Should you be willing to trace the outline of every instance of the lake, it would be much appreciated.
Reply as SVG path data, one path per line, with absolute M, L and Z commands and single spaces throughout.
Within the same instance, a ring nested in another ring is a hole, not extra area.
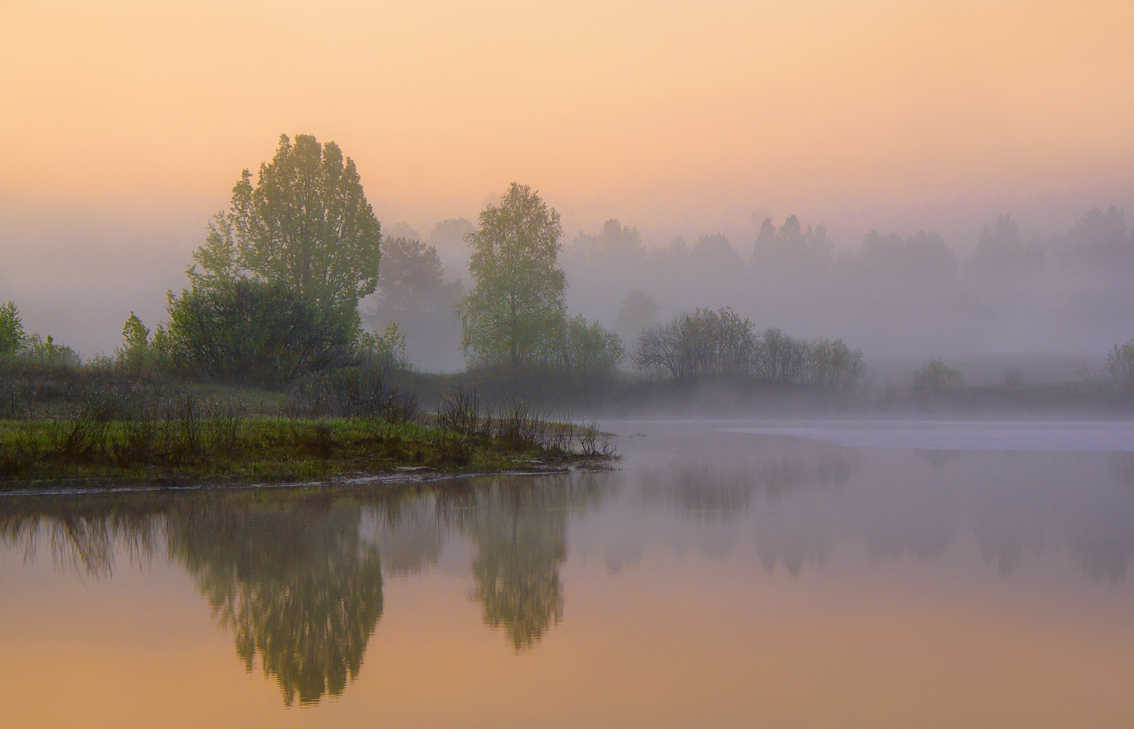
M 0 497 L 0 726 L 9 727 L 945 727 L 1134 727 L 1134 443 L 1134 424 L 1122 422 L 609 422 L 622 462 L 613 472 L 473 478 L 412 487 L 286 488 Z

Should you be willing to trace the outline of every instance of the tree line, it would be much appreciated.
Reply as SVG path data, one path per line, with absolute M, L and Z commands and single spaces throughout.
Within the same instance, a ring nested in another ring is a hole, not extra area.
M 778 228 L 765 219 L 747 262 L 723 235 L 704 236 L 691 247 L 679 238 L 666 250 L 646 251 L 637 230 L 610 219 L 596 237 L 580 233 L 565 254 L 559 213 L 529 187 L 513 182 L 498 201 L 482 209 L 476 226 L 457 219 L 438 224 L 440 234 L 461 237 L 468 250 L 469 287 L 446 281 L 438 249 L 395 225 L 396 236 L 386 236 L 366 197 L 356 165 L 333 141 L 321 145 L 313 136 L 281 137 L 274 157 L 255 176 L 245 168 L 232 190 L 229 207 L 214 216 L 187 272 L 189 287 L 167 297 L 167 319 L 152 330 L 131 313 L 115 361 L 134 373 L 154 369 L 196 379 L 278 389 L 318 372 L 361 366 L 387 371 L 406 366 L 406 335 L 449 326 L 457 328 L 467 368 L 493 377 L 543 376 L 579 380 L 612 376 L 621 366 L 672 380 L 748 377 L 763 383 L 847 390 L 862 377 L 863 354 L 840 339 L 799 340 L 774 327 L 761 330 L 728 306 L 685 309 L 663 324 L 656 321 L 662 307 L 644 287 L 666 281 L 664 266 L 680 268 L 679 282 L 712 281 L 716 298 L 736 287 L 749 291 L 737 299 L 767 301 L 765 320 L 810 291 L 840 290 L 836 279 L 854 280 L 856 295 L 868 296 L 899 281 L 929 308 L 961 266 L 937 234 L 924 233 L 908 238 L 870 233 L 861 251 L 836 257 L 823 226 L 804 230 L 794 215 Z M 1024 243 L 1014 222 L 1004 215 L 987 230 L 966 269 L 971 276 L 1021 277 L 1043 268 L 1051 254 L 1039 241 Z M 1120 210 L 1085 215 L 1061 254 L 1064 265 L 1134 266 L 1134 238 L 1125 227 Z M 78 362 L 76 353 L 51 339 L 24 333 L 14 303 L 0 308 L 0 356 L 25 356 L 66 363 Z M 614 328 L 567 308 L 568 274 L 621 299 Z M 1116 349 L 1110 369 L 1120 377 L 1125 349 Z M 916 320 L 920 307 L 906 300 L 900 316 Z M 381 334 L 366 330 L 363 319 L 388 325 Z

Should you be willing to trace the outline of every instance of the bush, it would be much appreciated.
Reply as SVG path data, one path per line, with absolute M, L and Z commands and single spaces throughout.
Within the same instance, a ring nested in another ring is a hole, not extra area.
M 59 365 L 76 366 L 81 363 L 81 358 L 71 347 L 56 343 L 50 334 L 44 340 L 38 333 L 25 338 L 22 348 L 19 353 L 23 357 L 51 365 Z
M 357 320 L 339 312 L 325 310 L 298 293 L 281 284 L 244 280 L 184 291 L 180 298 L 169 294 L 169 321 L 167 330 L 159 329 L 154 339 L 160 357 L 175 370 L 189 377 L 233 384 L 279 389 L 307 374 L 350 364 L 356 359 Z
M 923 391 L 939 392 L 959 388 L 964 385 L 963 377 L 959 371 L 946 365 L 935 358 L 931 358 L 922 368 L 913 374 L 913 390 L 918 391 Z
M 1106 366 L 1106 370 L 1113 384 L 1122 392 L 1134 392 L 1134 339 L 1130 342 L 1121 346 L 1115 345 L 1113 349 L 1108 355 Z
M 624 350 L 620 339 L 616 333 L 606 329 L 596 322 L 589 322 L 581 315 L 566 320 L 559 338 L 556 349 L 549 358 L 553 369 L 570 376 L 584 378 L 608 376 L 613 372 L 624 357 Z
M 852 388 L 863 374 L 864 368 L 862 350 L 852 350 L 841 340 L 820 340 L 811 344 L 808 349 L 808 362 L 809 378 L 812 384 L 832 390 L 846 390 Z
M 418 411 L 416 396 L 388 383 L 380 370 L 367 367 L 349 367 L 329 372 L 312 374 L 294 383 L 287 392 L 286 407 L 291 415 L 301 417 L 359 417 L 380 419 L 392 422 L 410 422 L 416 418 Z
M 669 376 L 676 380 L 700 376 L 733 376 L 750 374 L 757 346 L 751 322 L 726 307 L 718 311 L 695 309 L 692 314 L 684 313 L 678 315 L 668 323 L 647 328 L 640 337 L 633 362 L 639 369 Z
M 757 377 L 770 383 L 789 384 L 799 384 L 806 378 L 811 353 L 808 343 L 803 340 L 794 339 L 775 328 L 770 328 L 764 331 L 762 340 L 754 350 L 753 370 Z

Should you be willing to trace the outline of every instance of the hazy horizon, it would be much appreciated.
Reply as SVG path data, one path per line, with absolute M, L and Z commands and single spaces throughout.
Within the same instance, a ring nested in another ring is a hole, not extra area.
M 241 170 L 270 159 L 281 132 L 336 141 L 354 161 L 383 230 L 403 221 L 425 236 L 442 219 L 475 217 L 514 180 L 529 185 L 562 214 L 565 246 L 614 218 L 638 230 L 647 250 L 722 233 L 746 261 L 763 219 L 797 215 L 804 227 L 823 224 L 836 252 L 858 250 L 871 229 L 904 237 L 935 231 L 962 261 L 972 256 L 983 228 L 1008 213 L 1025 236 L 1063 236 L 1090 208 L 1134 210 L 1134 47 L 1127 42 L 1134 6 L 1120 2 L 814 2 L 586 3 L 549 7 L 520 3 L 421 2 L 410 7 L 343 3 L 313 13 L 302 5 L 206 4 L 172 8 L 136 3 L 0 3 L 0 91 L 8 102 L 0 127 L 9 143 L 0 150 L 0 301 L 15 300 L 29 330 L 53 335 L 89 356 L 114 350 L 124 318 L 134 310 L 152 327 L 163 316 L 166 290 L 188 285 L 183 274 L 212 214 L 224 208 Z M 1098 354 L 1099 346 L 1068 342 L 1062 349 L 1037 339 L 1033 350 Z M 924 348 L 896 342 L 892 351 L 921 357 Z M 576 295 L 590 284 L 574 279 Z

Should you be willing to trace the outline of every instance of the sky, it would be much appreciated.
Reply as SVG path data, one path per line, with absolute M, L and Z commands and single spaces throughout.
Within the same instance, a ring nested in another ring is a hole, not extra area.
M 404 220 L 425 233 L 438 219 L 474 216 L 513 180 L 530 185 L 561 213 L 568 236 L 614 217 L 641 228 L 648 244 L 720 230 L 745 245 L 763 217 L 798 213 L 805 223 L 825 222 L 840 247 L 856 246 L 871 227 L 906 234 L 935 228 L 960 250 L 971 247 L 980 228 L 1005 211 L 1044 235 L 1063 231 L 1090 206 L 1134 206 L 1134 3 L 1100 0 L 1061 1 L 797 0 L 670 2 L 323 2 L 67 2 L 0 0 L 0 238 L 0 300 L 25 295 L 33 318 L 48 320 L 42 280 L 55 276 L 96 296 L 107 269 L 145 274 L 156 292 L 175 285 L 211 214 L 224 207 L 241 170 L 271 158 L 281 132 L 334 140 L 357 163 L 368 196 L 383 224 Z

